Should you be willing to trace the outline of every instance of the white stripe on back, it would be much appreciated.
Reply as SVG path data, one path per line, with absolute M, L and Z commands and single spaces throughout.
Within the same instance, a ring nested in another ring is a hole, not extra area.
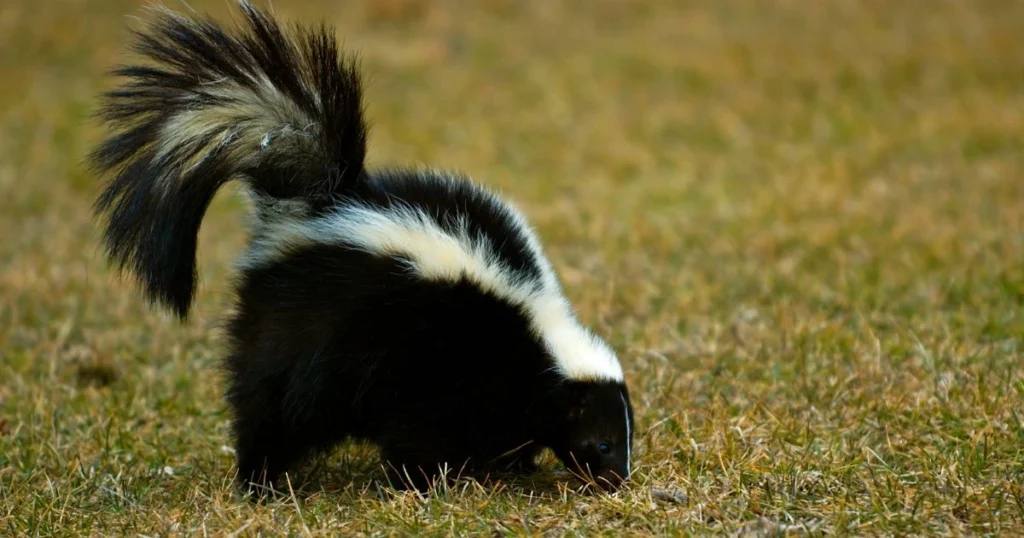
M 513 208 L 508 208 L 517 229 L 538 261 L 541 276 L 539 280 L 513 270 L 502 263 L 488 237 L 470 234 L 468 223 L 460 220 L 454 232 L 443 230 L 436 221 L 423 211 L 409 206 L 382 208 L 350 202 L 333 210 L 327 215 L 313 219 L 286 219 L 260 222 L 259 231 L 242 261 L 243 268 L 260 267 L 285 257 L 292 250 L 305 245 L 343 243 L 374 254 L 400 255 L 409 259 L 409 269 L 423 279 L 449 281 L 465 277 L 483 289 L 523 308 L 528 312 L 532 329 L 555 359 L 556 367 L 566 378 L 622 381 L 623 375 L 618 358 L 607 345 L 577 321 L 568 302 L 562 294 L 553 271 L 540 249 L 538 241 L 522 217 Z

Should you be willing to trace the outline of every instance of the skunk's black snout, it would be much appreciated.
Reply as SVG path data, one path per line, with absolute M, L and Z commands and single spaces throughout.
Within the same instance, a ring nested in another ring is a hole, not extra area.
M 587 458 L 578 456 L 576 452 L 566 455 L 569 457 L 563 459 L 570 472 L 589 485 L 597 487 L 606 492 L 614 492 L 620 489 L 630 478 L 629 461 L 622 457 L 618 457 L 614 454 L 608 456 Z
M 607 470 L 595 476 L 595 483 L 604 490 L 610 492 L 614 492 L 621 488 L 628 479 L 628 474 L 623 471 L 617 472 L 613 470 Z

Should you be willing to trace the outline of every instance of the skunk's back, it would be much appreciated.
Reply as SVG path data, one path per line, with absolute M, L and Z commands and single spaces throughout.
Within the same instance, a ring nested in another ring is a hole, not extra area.
M 480 294 L 501 302 L 518 315 L 529 330 L 527 336 L 542 348 L 549 360 L 548 367 L 572 379 L 605 379 L 620 381 L 623 375 L 616 355 L 604 342 L 580 325 L 536 236 L 519 210 L 463 176 L 431 170 L 415 171 L 390 170 L 370 173 L 355 195 L 339 201 L 316 217 L 267 222 L 252 244 L 242 266 L 247 271 L 259 271 L 280 264 L 289 265 L 312 249 L 337 248 L 368 254 L 366 266 L 385 260 L 384 273 L 391 273 L 396 266 L 406 278 L 429 283 L 443 290 L 466 283 Z M 388 299 L 380 299 L 380 308 L 399 308 L 406 300 L 399 286 L 391 286 Z M 332 263 L 318 265 L 330 272 Z M 353 293 L 363 282 L 352 282 Z M 371 287 L 389 289 L 370 282 Z

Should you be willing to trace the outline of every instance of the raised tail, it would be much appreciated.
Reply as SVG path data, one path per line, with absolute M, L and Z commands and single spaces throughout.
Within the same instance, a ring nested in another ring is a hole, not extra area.
M 109 177 L 95 205 L 96 215 L 104 220 L 104 244 L 113 263 L 138 278 L 148 299 L 171 309 L 182 319 L 187 318 L 195 292 L 197 239 L 203 215 L 218 189 L 233 178 L 243 180 L 264 208 L 286 200 L 301 201 L 315 208 L 356 185 L 363 177 L 366 141 L 359 76 L 353 60 L 340 55 L 335 37 L 322 25 L 316 28 L 297 26 L 285 31 L 276 20 L 242 0 L 243 24 L 229 31 L 210 19 L 191 18 L 159 8 L 154 21 L 137 33 L 133 49 L 153 64 L 123 66 L 112 73 L 128 80 L 103 96 L 99 117 L 114 131 L 90 156 L 94 170 Z

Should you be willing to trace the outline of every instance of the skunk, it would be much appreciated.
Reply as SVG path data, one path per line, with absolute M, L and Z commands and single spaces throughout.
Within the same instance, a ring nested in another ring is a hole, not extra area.
M 93 170 L 105 180 L 93 210 L 103 229 L 103 246 L 112 266 L 135 277 L 149 304 L 169 309 L 185 323 L 195 294 L 197 237 L 203 216 L 216 192 L 229 181 L 238 180 L 253 203 L 250 239 L 237 269 L 236 308 L 224 326 L 229 337 L 225 367 L 239 487 L 248 492 L 269 485 L 314 453 L 327 451 L 349 438 L 377 445 L 390 478 L 423 491 L 449 473 L 536 472 L 535 457 L 546 447 L 580 478 L 614 492 L 630 477 L 633 410 L 618 357 L 605 342 L 579 323 L 534 232 L 518 210 L 461 174 L 430 169 L 366 168 L 367 133 L 357 59 L 340 53 L 336 40 L 327 26 L 286 26 L 243 0 L 240 4 L 243 22 L 229 29 L 202 15 L 187 16 L 156 7 L 154 20 L 135 34 L 133 50 L 147 60 L 112 70 L 124 83 L 103 95 L 97 115 L 111 132 L 89 155 Z

